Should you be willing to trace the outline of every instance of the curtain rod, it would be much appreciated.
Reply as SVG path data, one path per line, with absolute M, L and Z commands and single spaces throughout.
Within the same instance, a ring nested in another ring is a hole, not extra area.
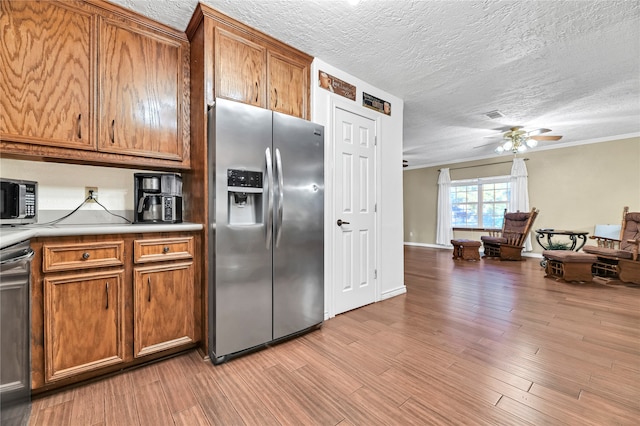
M 460 167 L 456 168 L 451 168 L 448 170 L 456 170 L 470 168 L 478 167 L 487 166 L 498 164 L 512 163 L 512 161 L 503 161 L 501 162 L 497 162 L 493 163 L 476 165 Z M 522 159 L 525 161 L 526 161 L 530 160 L 527 158 Z M 442 169 L 438 169 L 439 173 L 441 170 Z

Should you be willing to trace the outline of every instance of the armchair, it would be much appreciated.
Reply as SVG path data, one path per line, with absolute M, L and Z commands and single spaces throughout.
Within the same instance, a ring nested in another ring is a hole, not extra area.
M 617 278 L 625 282 L 632 282 L 640 285 L 640 260 L 639 256 L 640 236 L 640 212 L 629 212 L 629 207 L 624 207 L 622 217 L 622 225 L 619 239 L 608 238 L 597 236 L 591 236 L 590 239 L 595 239 L 598 245 L 588 245 L 583 247 L 584 252 L 596 255 L 598 258 L 592 268 L 595 275 L 606 278 Z
M 539 212 L 535 207 L 529 212 L 513 212 L 509 213 L 505 210 L 502 230 L 498 233 L 480 237 L 484 247 L 484 257 L 498 257 L 502 260 L 522 260 L 521 253 L 526 239 Z

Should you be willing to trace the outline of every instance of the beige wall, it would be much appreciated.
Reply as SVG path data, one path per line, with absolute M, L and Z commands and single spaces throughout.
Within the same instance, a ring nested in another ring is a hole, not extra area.
M 623 206 L 629 206 L 632 211 L 640 211 L 640 137 L 550 150 L 532 151 L 525 154 L 529 178 L 529 192 L 530 206 L 538 208 L 540 212 L 533 229 L 542 228 L 569 229 L 593 233 L 595 224 L 620 224 Z M 414 243 L 435 244 L 436 225 L 438 169 L 444 167 L 452 169 L 474 165 L 482 166 L 450 171 L 452 180 L 510 174 L 510 156 L 501 156 L 491 159 L 404 171 L 404 241 Z M 453 237 L 479 239 L 481 233 L 456 232 Z M 534 241 L 534 252 L 541 253 L 541 247 Z M 488 165 L 486 164 L 507 161 L 509 163 Z

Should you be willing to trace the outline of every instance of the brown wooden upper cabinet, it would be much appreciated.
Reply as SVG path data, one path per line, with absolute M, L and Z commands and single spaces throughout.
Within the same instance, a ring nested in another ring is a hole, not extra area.
M 302 52 L 202 4 L 198 5 L 186 32 L 191 42 L 192 72 L 193 80 L 201 77 L 204 81 L 192 81 L 192 108 L 201 108 L 200 100 L 210 105 L 217 96 L 281 112 L 310 120 L 309 102 L 310 84 L 310 66 L 313 58 Z M 194 92 L 194 88 L 205 91 L 204 96 Z
M 100 88 L 98 149 L 106 152 L 123 153 L 181 161 L 183 148 L 179 132 L 181 128 L 180 118 L 181 74 L 181 45 L 176 41 L 105 19 L 100 21 L 99 56 L 99 80 Z
M 261 107 L 266 107 L 265 85 L 266 81 L 266 49 L 259 45 L 232 33 L 220 28 L 215 28 L 215 61 L 217 65 L 215 75 L 215 84 L 217 96 L 226 98 Z
M 62 2 L 4 1 L 0 3 L 0 26 L 3 32 L 0 44 L 0 56 L 3 65 L 0 70 L 0 106 L 3 112 L 0 116 L 0 148 L 5 156 L 48 158 L 91 164 L 114 164 L 137 167 L 182 169 L 190 167 L 189 142 L 189 44 L 184 34 L 101 0 Z
M 0 56 L 2 64 L 0 68 L 0 110 L 0 139 L 37 144 L 84 149 L 92 149 L 95 145 L 92 135 L 92 83 L 94 79 L 93 54 L 91 40 L 93 21 L 92 15 L 57 2 L 7 1 L 0 2 L 0 26 L 3 32 L 0 42 Z
M 291 115 L 304 118 L 309 118 L 307 111 L 307 88 L 309 85 L 309 70 L 310 64 L 301 62 L 294 58 L 290 58 L 274 52 L 269 52 L 268 57 L 269 88 L 268 92 L 269 96 L 268 105 L 269 109 Z

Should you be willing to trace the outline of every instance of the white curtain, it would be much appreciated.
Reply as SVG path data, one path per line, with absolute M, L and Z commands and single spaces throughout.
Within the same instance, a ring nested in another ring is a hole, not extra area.
M 529 205 L 528 186 L 528 174 L 524 159 L 520 158 L 514 158 L 511 173 L 511 192 L 508 212 L 517 212 L 515 211 L 528 212 L 530 209 Z M 532 246 L 529 235 L 525 242 L 524 251 L 532 251 Z
M 451 178 L 450 180 L 449 168 L 443 168 L 440 172 L 438 180 L 438 191 L 437 214 L 437 225 L 436 244 L 443 245 L 451 245 L 451 240 L 453 239 L 453 235 L 451 219 L 452 211 L 450 198 Z

